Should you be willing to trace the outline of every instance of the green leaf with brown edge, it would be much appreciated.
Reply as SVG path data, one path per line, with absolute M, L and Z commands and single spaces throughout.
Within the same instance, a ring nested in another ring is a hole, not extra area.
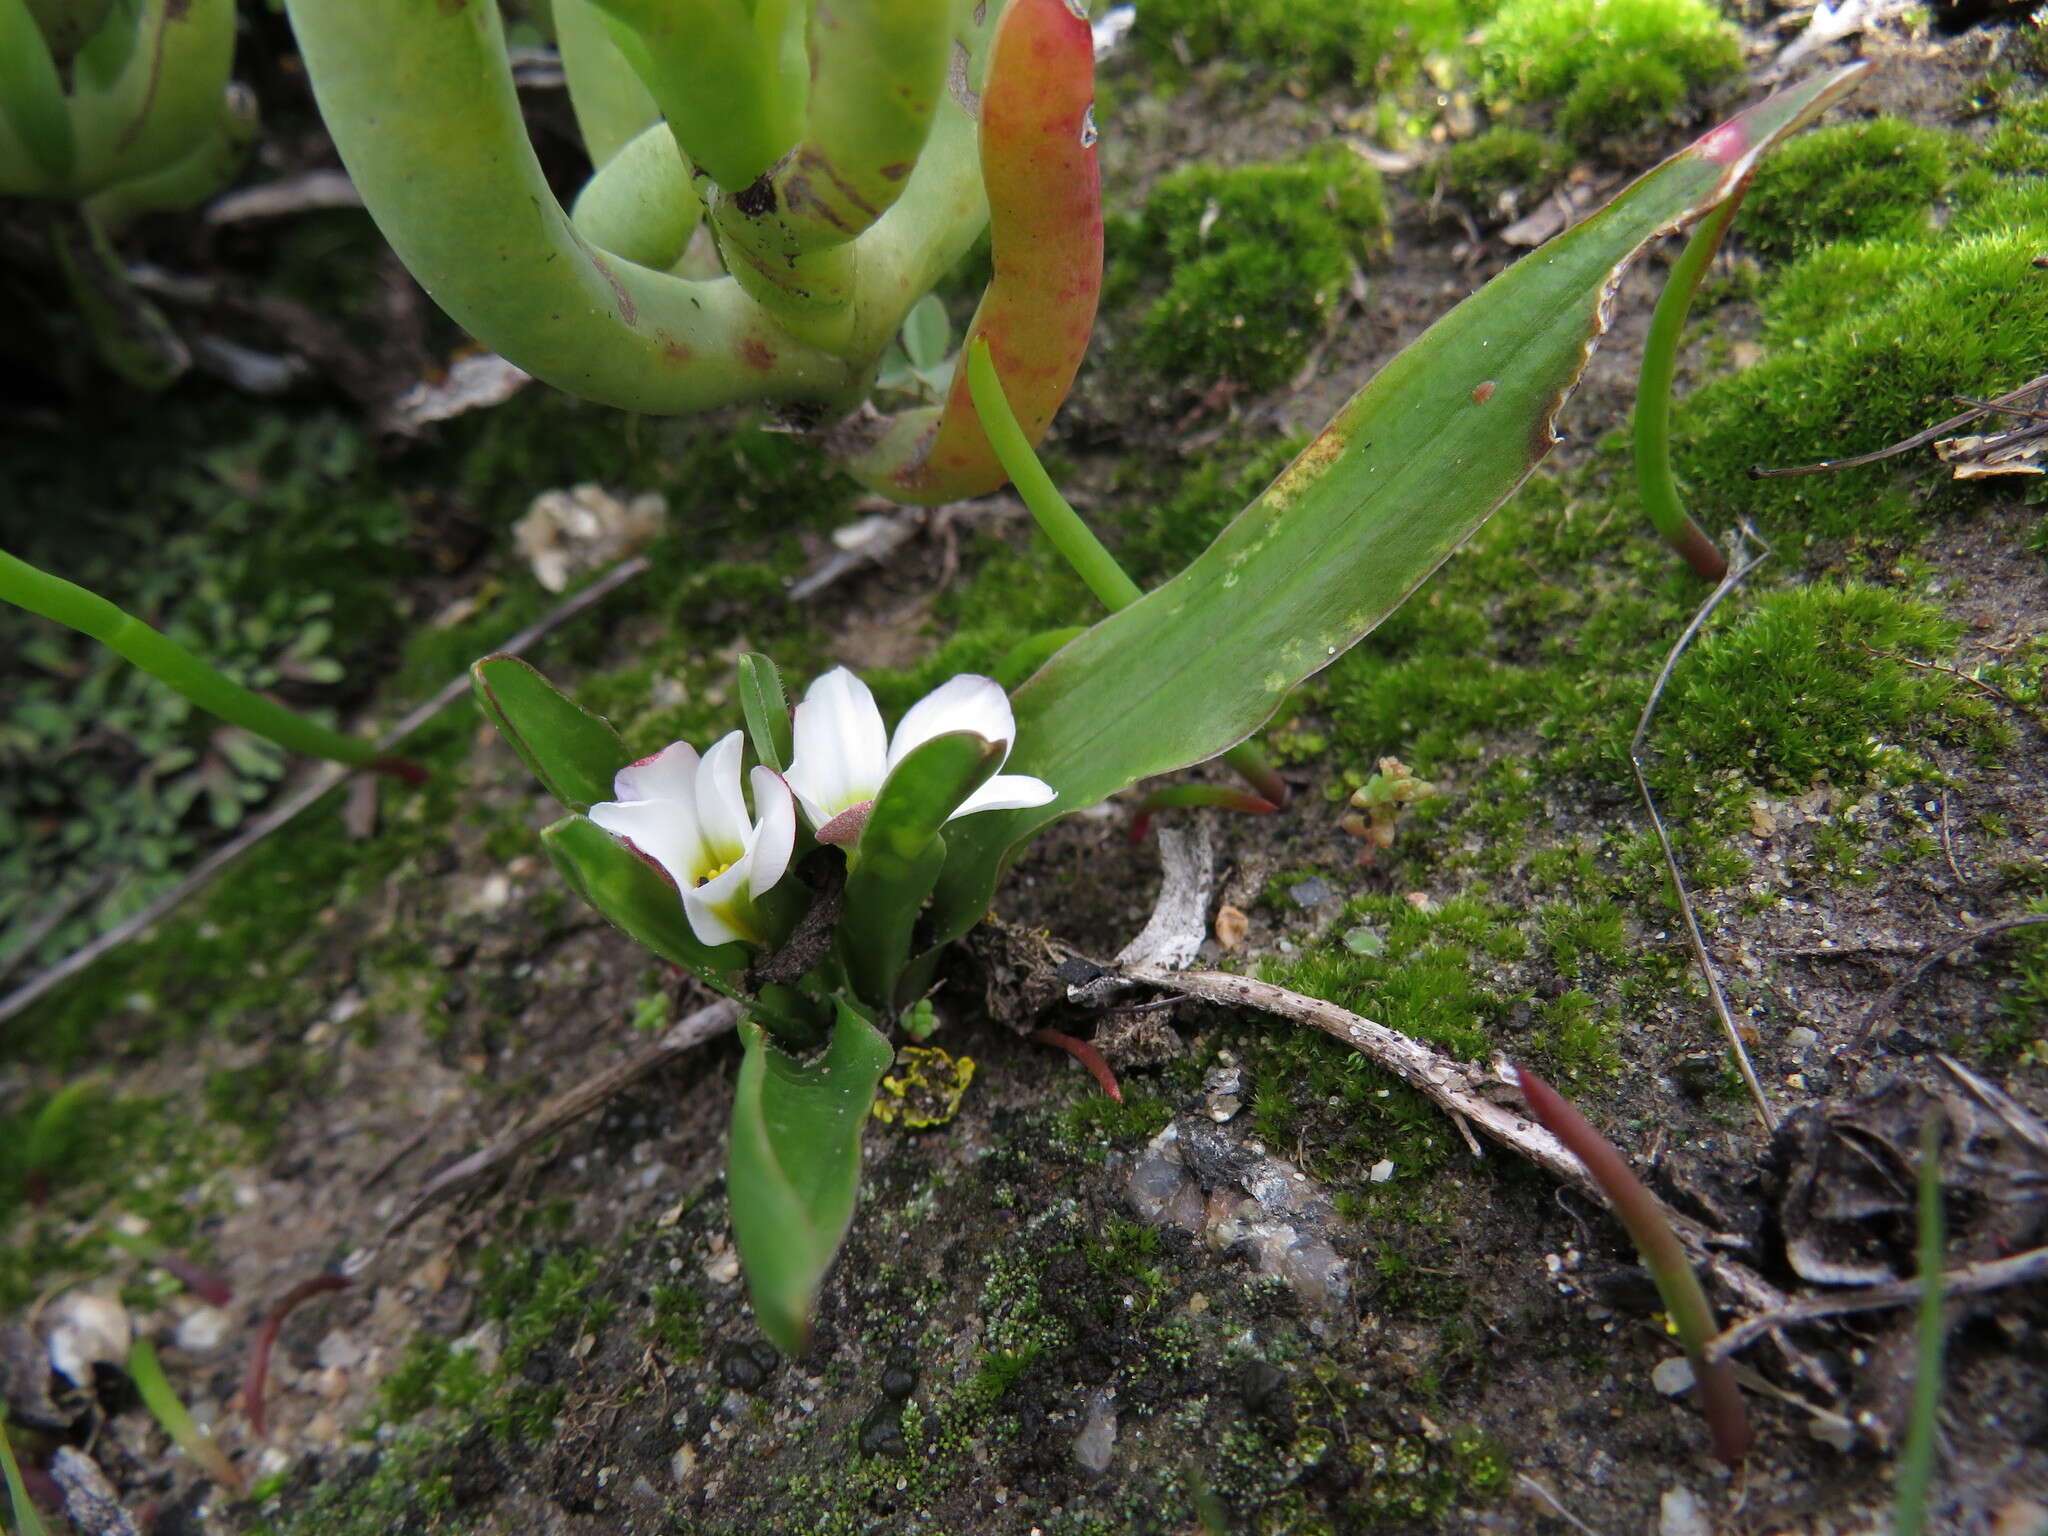
M 952 732 L 924 741 L 889 773 L 870 810 L 849 866 L 841 924 L 841 957 L 857 995 L 876 1008 L 893 1009 L 898 979 L 909 956 L 912 933 L 921 907 L 939 877 L 945 846 L 940 834 L 949 817 L 1003 765 L 1003 747 L 973 732 Z
M 587 811 L 592 804 L 613 799 L 614 774 L 629 761 L 627 751 L 615 728 L 562 694 L 528 663 L 508 655 L 491 655 L 471 665 L 472 685 L 480 706 L 549 793 L 574 812 Z
M 812 1311 L 824 1277 L 850 1225 L 860 1178 L 860 1139 L 880 1077 L 894 1057 L 889 1041 L 844 1000 L 836 1000 L 837 1018 L 831 1043 L 822 1055 L 801 1063 L 773 1045 L 762 1026 L 747 1020 L 740 1027 L 745 1052 L 736 1084 L 727 1171 L 730 1216 L 757 1321 L 771 1342 L 787 1354 L 800 1354 L 808 1343 Z
M 749 651 L 740 658 L 738 668 L 741 704 L 748 735 L 759 761 L 779 773 L 787 768 L 793 756 L 793 728 L 786 694 L 777 668 L 767 656 Z
M 1013 695 L 1018 735 L 1007 771 L 1038 776 L 1059 788 L 1059 799 L 1041 808 L 974 816 L 949 836 L 950 854 L 938 891 L 940 941 L 961 934 L 985 911 L 1004 859 L 1044 825 L 1146 778 L 1216 757 L 1257 731 L 1297 685 L 1377 626 L 1515 491 L 1556 443 L 1555 420 L 1607 323 L 1607 310 L 1624 270 L 1652 241 L 1713 209 L 1739 186 L 1766 150 L 1845 94 L 1868 67 L 1859 64 L 1825 74 L 1754 105 L 1629 186 L 1606 207 L 1518 262 L 1450 312 L 1383 368 L 1186 570 L 1062 648 Z
M 717 991 L 733 996 L 729 975 L 746 967 L 747 953 L 741 944 L 710 946 L 698 939 L 690 926 L 677 891 L 666 875 L 584 815 L 574 814 L 555 823 L 542 832 L 543 847 L 569 884 L 610 922 L 653 953 L 691 971 Z

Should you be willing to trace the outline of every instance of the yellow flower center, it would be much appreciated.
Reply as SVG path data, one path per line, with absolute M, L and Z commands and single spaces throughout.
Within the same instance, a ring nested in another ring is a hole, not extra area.
M 708 872 L 697 877 L 693 884 L 693 888 L 699 888 L 716 879 L 731 869 L 736 860 L 729 860 L 719 864 Z

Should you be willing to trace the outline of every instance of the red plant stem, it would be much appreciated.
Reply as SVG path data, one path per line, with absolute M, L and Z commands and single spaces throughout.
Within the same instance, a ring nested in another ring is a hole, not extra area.
M 398 779 L 410 786 L 417 787 L 426 783 L 430 775 L 424 767 L 408 759 L 392 755 L 379 755 L 363 765 L 373 771 Z
M 1279 808 L 1271 799 L 1221 786 L 1209 784 L 1188 784 L 1167 787 L 1149 794 L 1137 806 L 1129 834 L 1132 844 L 1141 843 L 1149 831 L 1152 820 L 1158 811 L 1171 808 L 1211 806 L 1235 810 L 1249 814 L 1271 814 Z
M 998 22 L 991 47 L 980 111 L 980 160 L 989 202 L 993 276 L 970 324 L 948 398 L 926 450 L 896 471 L 894 482 L 920 501 L 972 497 L 999 488 L 1005 479 L 972 400 L 964 361 L 975 340 L 985 338 L 1026 441 L 1037 444 L 1072 385 L 1091 336 L 1102 280 L 1103 223 L 1093 121 L 1094 61 L 1091 25 L 1064 0 L 1011 0 Z
M 1683 1246 L 1659 1201 L 1628 1166 L 1621 1154 L 1545 1081 L 1528 1069 L 1517 1067 L 1520 1085 L 1533 1115 L 1585 1165 L 1623 1223 L 1653 1277 L 1690 1360 L 1718 1458 L 1733 1469 L 1741 1464 L 1752 1438 L 1731 1366 L 1725 1361 L 1709 1361 L 1703 1351 L 1718 1329 L 1715 1317 Z
M 233 1289 L 222 1276 L 180 1253 L 164 1248 L 154 1255 L 153 1262 L 174 1276 L 189 1290 L 214 1307 L 227 1307 L 233 1300 Z
M 1117 1079 L 1106 1061 L 1092 1044 L 1049 1028 L 1038 1028 L 1028 1037 L 1035 1042 L 1056 1047 L 1068 1053 L 1087 1068 L 1105 1093 L 1120 1104 L 1123 1098 Z
M 243 1383 L 243 1409 L 253 1432 L 259 1438 L 266 1436 L 264 1394 L 270 1359 L 281 1325 L 296 1307 L 312 1296 L 347 1288 L 351 1282 L 338 1274 L 322 1273 L 303 1281 L 291 1288 L 266 1317 L 258 1332 Z

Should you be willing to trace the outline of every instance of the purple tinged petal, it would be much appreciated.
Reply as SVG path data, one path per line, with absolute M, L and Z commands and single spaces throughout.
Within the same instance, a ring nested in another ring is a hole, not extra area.
M 676 742 L 650 757 L 620 769 L 615 776 L 615 799 L 620 802 L 659 800 L 692 800 L 699 769 L 699 753 L 686 742 Z
M 694 808 L 688 801 L 650 800 L 627 802 L 600 802 L 590 807 L 589 818 L 601 828 L 628 841 L 636 850 L 655 861 L 681 890 L 687 892 L 703 869 L 708 867 L 707 853 L 697 827 Z

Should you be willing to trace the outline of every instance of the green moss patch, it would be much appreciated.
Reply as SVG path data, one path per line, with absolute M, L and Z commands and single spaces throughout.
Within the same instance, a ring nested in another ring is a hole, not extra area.
M 1583 148 L 1638 128 L 1674 112 L 1707 87 L 1740 71 L 1742 59 L 1740 33 L 1706 0 L 1508 0 L 1487 27 L 1479 55 L 1487 91 L 1502 103 L 1556 102 L 1558 130 Z
M 1221 378 L 1262 390 L 1280 384 L 1301 366 L 1349 282 L 1353 267 L 1382 246 L 1388 222 L 1378 173 L 1346 147 L 1334 143 L 1317 147 L 1294 161 L 1233 168 L 1194 164 L 1176 171 L 1155 185 L 1135 234 L 1137 248 L 1115 254 L 1117 265 L 1142 271 L 1165 270 L 1168 284 L 1141 321 L 1134 350 L 1142 363 L 1178 384 L 1197 390 Z
M 1752 249 L 1781 258 L 1807 253 L 1831 241 L 1911 238 L 1931 230 L 1933 205 L 1948 184 L 1962 152 L 1957 136 L 1889 116 L 1831 125 L 1794 136 L 1763 160 L 1737 221 L 1738 234 Z
M 1680 666 L 1662 719 L 1667 741 L 1687 751 L 1699 772 L 1733 769 L 1768 787 L 1802 790 L 1823 779 L 1841 787 L 1867 780 L 1887 747 L 1908 741 L 1935 720 L 1956 686 L 1952 677 L 1910 663 L 1941 659 L 1954 644 L 1960 628 L 1933 606 L 1895 592 L 1852 582 L 1820 584 L 1766 594 L 1738 624 L 1703 635 Z
M 1456 198 L 1485 219 L 1511 220 L 1553 184 L 1569 166 L 1569 155 L 1555 140 L 1522 127 L 1501 124 L 1451 146 L 1424 174 L 1423 188 L 1432 195 Z
M 1474 0 L 1150 0 L 1142 7 L 1132 36 L 1135 47 L 1156 65 L 1173 71 L 1190 62 L 1225 60 L 1268 68 L 1309 88 L 1342 85 L 1397 85 L 1407 81 L 1427 54 L 1452 51 L 1485 7 Z

